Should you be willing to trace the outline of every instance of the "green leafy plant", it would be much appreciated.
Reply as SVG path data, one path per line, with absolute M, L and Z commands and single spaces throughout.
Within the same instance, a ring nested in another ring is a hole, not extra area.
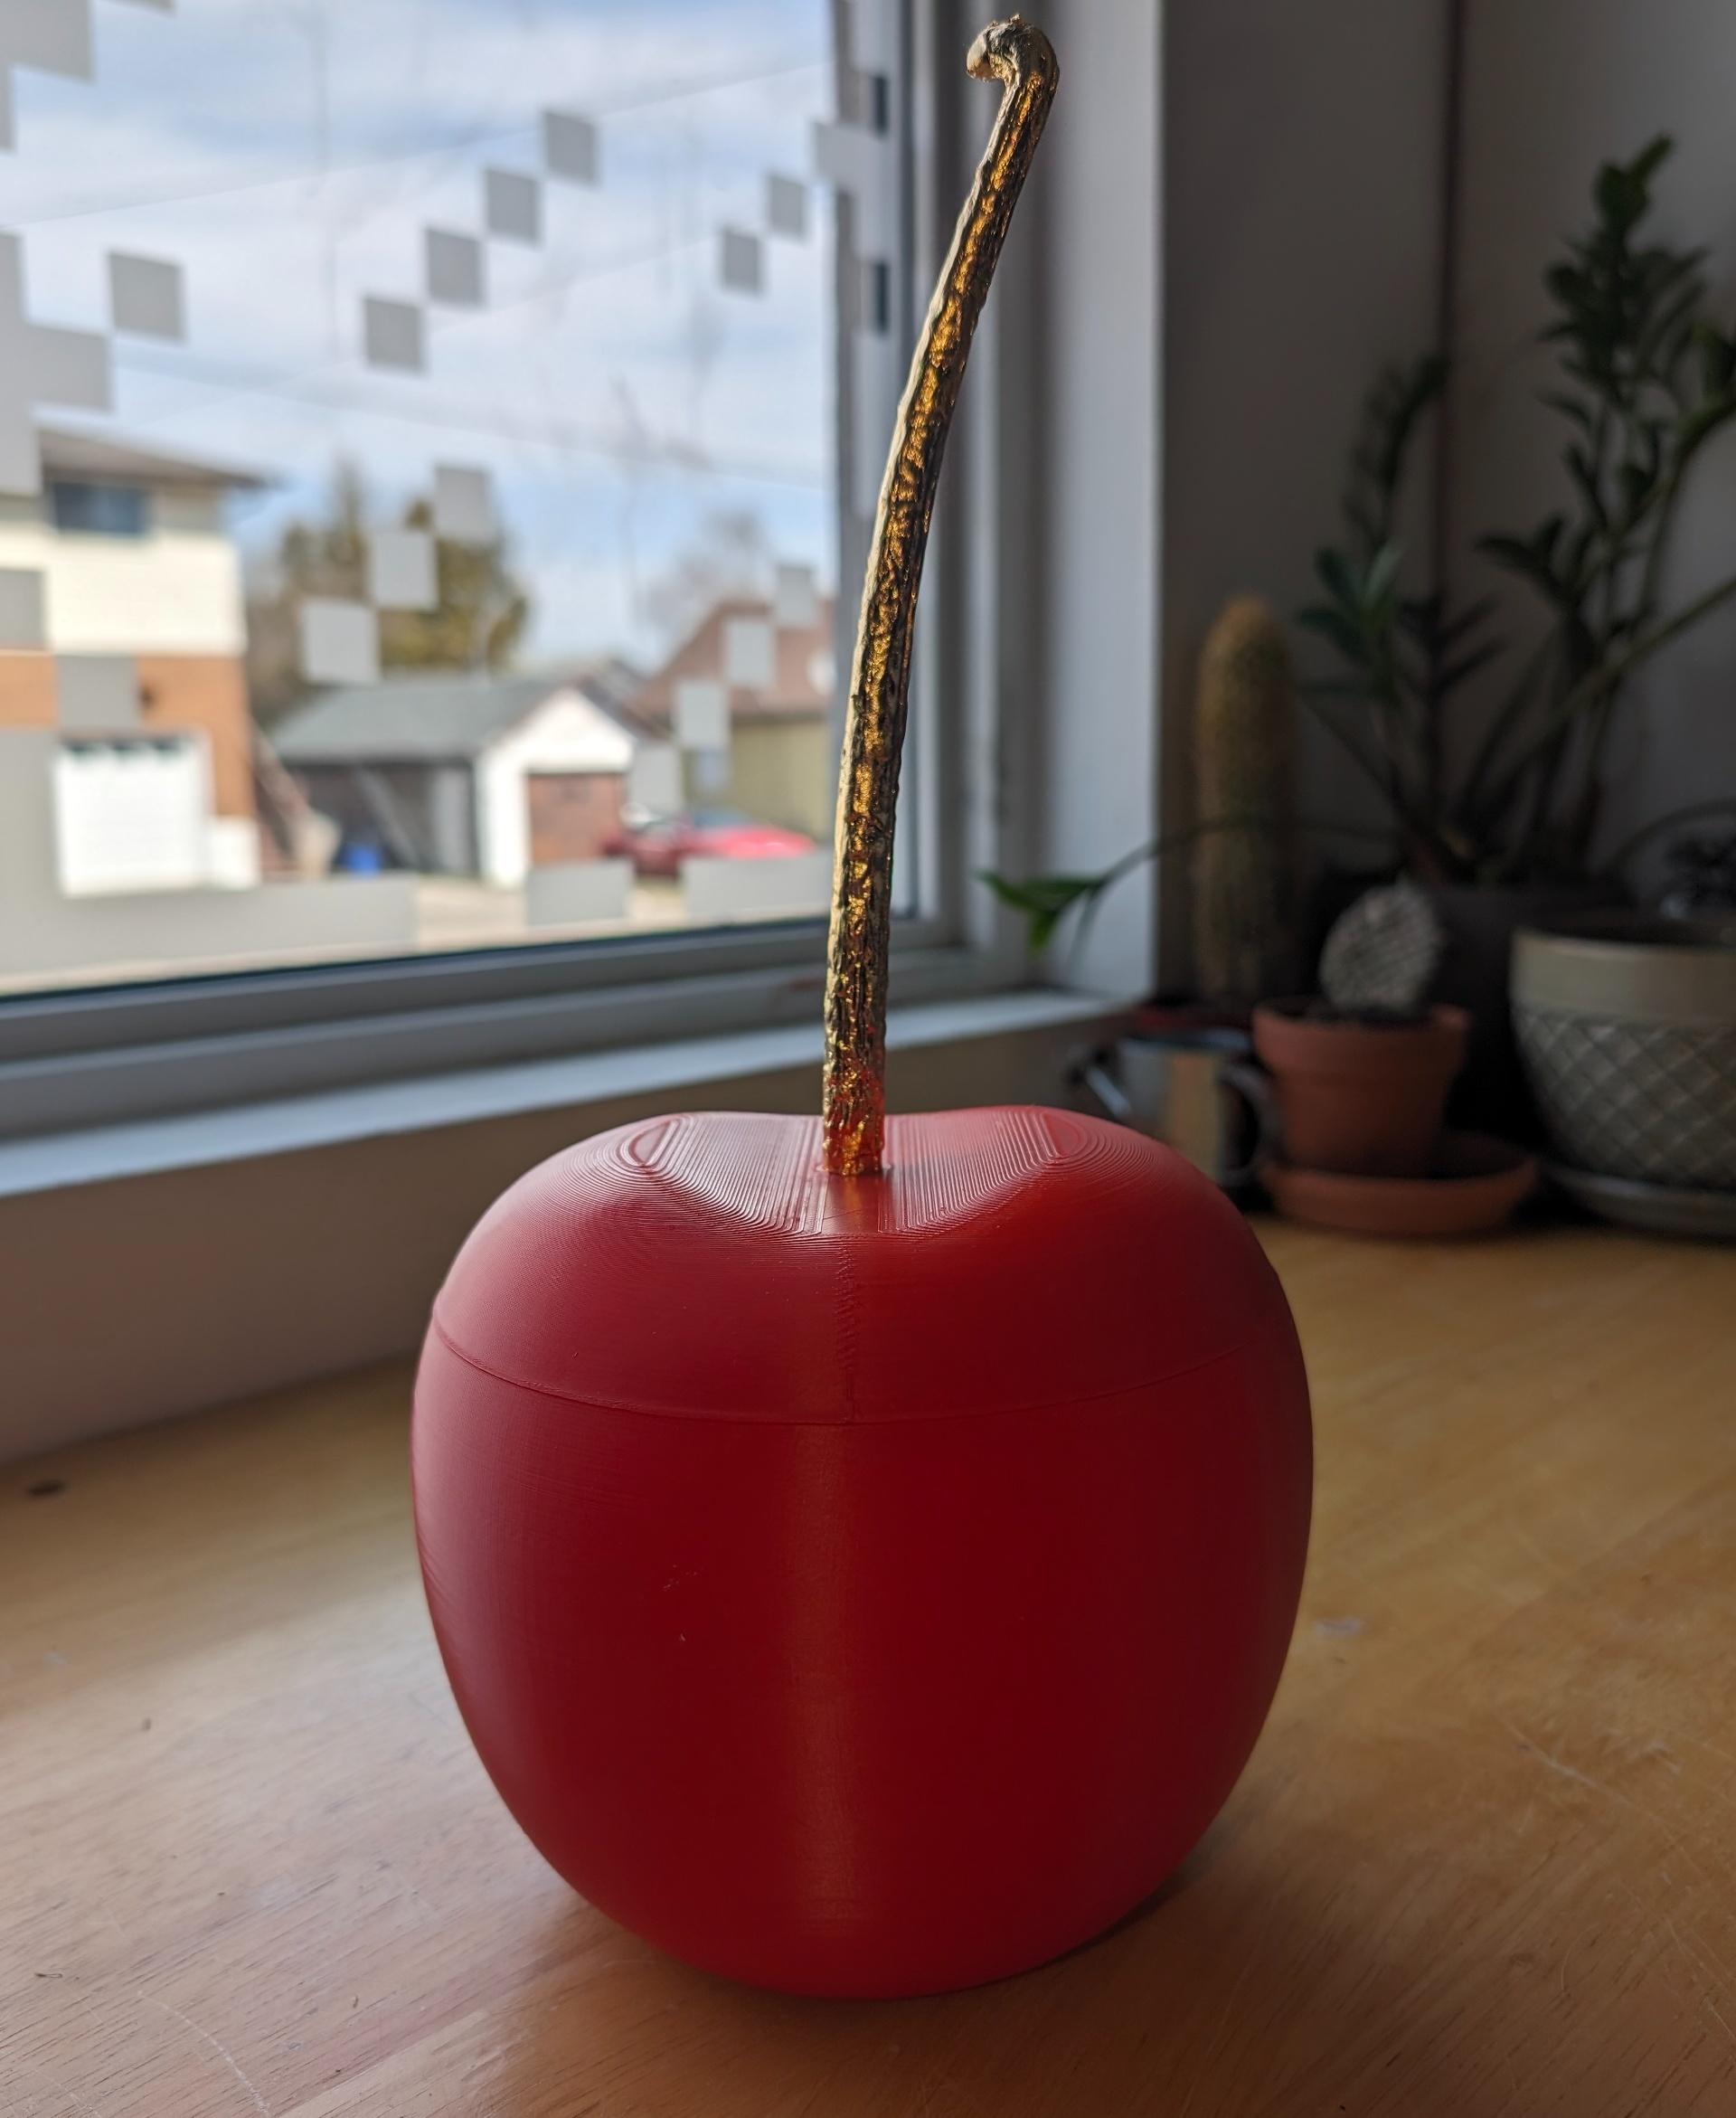
M 1439 592 L 1410 590 L 1400 524 L 1407 475 L 1422 423 L 1446 385 L 1446 362 L 1435 355 L 1383 373 L 1366 402 L 1342 500 L 1344 534 L 1315 558 L 1319 593 L 1297 622 L 1332 650 L 1336 667 L 1299 687 L 1303 701 L 1382 798 L 1398 865 L 1420 880 L 1505 885 L 1591 874 L 1610 742 L 1634 677 L 1654 656 L 1736 596 L 1736 575 L 1674 610 L 1665 607 L 1665 566 L 1686 483 L 1707 446 L 1736 416 L 1736 342 L 1705 314 L 1704 253 L 1645 240 L 1655 178 L 1673 147 L 1660 137 L 1629 163 L 1604 165 L 1593 181 L 1591 223 L 1544 275 L 1551 312 L 1541 337 L 1557 350 L 1560 373 L 1540 399 L 1563 426 L 1567 501 L 1526 534 L 1488 535 L 1477 548 L 1536 593 L 1544 619 L 1477 729 L 1460 723 L 1460 694 L 1506 649 L 1493 629 L 1491 598 L 1452 608 Z M 986 878 L 1004 901 L 1026 912 L 1033 946 L 1041 946 L 1074 906 L 1090 907 L 1131 867 L 1182 841 L 1180 834 L 1141 849 L 1093 877 Z M 1658 818 L 1604 864 L 1612 868 L 1673 819 Z M 1227 827 L 1231 819 L 1208 818 L 1187 836 Z

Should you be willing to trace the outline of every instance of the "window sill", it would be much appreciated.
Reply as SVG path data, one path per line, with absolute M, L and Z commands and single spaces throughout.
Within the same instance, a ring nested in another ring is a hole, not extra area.
M 8 1388 L 0 1409 L 0 1460 L 353 1367 L 413 1349 L 453 1252 L 487 1204 L 521 1172 L 576 1138 L 656 1112 L 695 1106 L 798 1111 L 816 1110 L 819 1029 L 788 1025 L 410 1078 L 0 1143 L 0 1339 L 8 1348 Z M 1111 1030 L 1123 1010 L 1116 1002 L 1049 989 L 1026 989 L 895 1008 L 889 1024 L 889 1080 L 897 1109 L 1062 1100 L 1069 1059 Z
M 333 1089 L 319 1093 L 0 1142 L 0 1199 L 59 1189 L 544 1112 L 564 1111 L 580 1121 L 588 1111 L 681 1089 L 703 1091 L 817 1064 L 822 1043 L 818 1026 L 783 1026 L 579 1054 L 571 1056 Z M 892 1054 L 1099 1021 L 1117 1009 L 1099 998 L 1041 988 L 892 1011 L 887 1045 Z

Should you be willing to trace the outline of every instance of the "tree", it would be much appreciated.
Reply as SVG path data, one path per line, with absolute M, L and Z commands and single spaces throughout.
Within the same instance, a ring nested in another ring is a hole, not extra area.
M 353 464 L 339 465 L 322 521 L 292 523 L 284 532 L 273 559 L 262 570 L 249 601 L 248 675 L 253 714 L 268 728 L 314 689 L 300 672 L 298 646 L 300 605 L 308 596 L 365 600 L 367 591 L 366 535 L 372 515 L 363 478 Z M 483 546 L 440 540 L 436 544 L 437 604 L 430 611 L 382 611 L 380 615 L 381 661 L 384 669 L 499 669 L 509 666 L 530 618 L 530 600 L 514 572 L 504 537 Z M 432 520 L 428 502 L 416 500 L 399 515 L 401 526 L 428 529 Z
M 719 602 L 730 600 L 759 600 L 769 596 L 773 569 L 771 547 L 763 523 L 749 510 L 724 511 L 707 514 L 691 541 L 673 556 L 666 569 L 648 585 L 642 599 L 643 614 L 670 650 L 681 645 Z

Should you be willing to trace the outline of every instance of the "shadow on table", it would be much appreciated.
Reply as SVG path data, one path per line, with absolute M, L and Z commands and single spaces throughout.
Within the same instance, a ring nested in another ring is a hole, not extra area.
M 1227 1836 L 1216 1831 L 1173 1878 L 1107 1934 L 1043 1969 L 974 1990 L 909 2002 L 836 2002 L 782 1998 L 691 1971 L 615 1928 L 599 1940 L 595 1914 L 576 1903 L 569 1917 L 575 1955 L 533 1993 L 515 1997 L 490 2034 L 499 2055 L 485 2106 L 493 2118 L 599 2109 L 619 2118 L 1115 2118 L 1121 2113 L 1193 2113 L 1198 2118 L 1392 2113 L 1394 2118 L 1493 2118 L 1533 2105 L 1515 2099 L 1519 2066 L 1550 2078 L 1574 2071 L 1567 2051 L 1515 2015 L 1505 2038 L 1457 2036 L 1426 1934 L 1347 1934 L 1330 1902 L 1312 1904 L 1281 1874 L 1269 1877 L 1269 1916 L 1250 1915 L 1247 1863 L 1232 1884 L 1213 1875 Z

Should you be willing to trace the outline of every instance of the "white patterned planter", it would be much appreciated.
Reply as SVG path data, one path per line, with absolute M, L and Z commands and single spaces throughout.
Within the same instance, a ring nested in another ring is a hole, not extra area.
M 1736 937 L 1711 926 L 1607 916 L 1577 931 L 1522 930 L 1514 939 L 1511 993 L 1515 1034 L 1533 1094 L 1558 1158 L 1584 1171 L 1694 1191 L 1736 1189 Z

